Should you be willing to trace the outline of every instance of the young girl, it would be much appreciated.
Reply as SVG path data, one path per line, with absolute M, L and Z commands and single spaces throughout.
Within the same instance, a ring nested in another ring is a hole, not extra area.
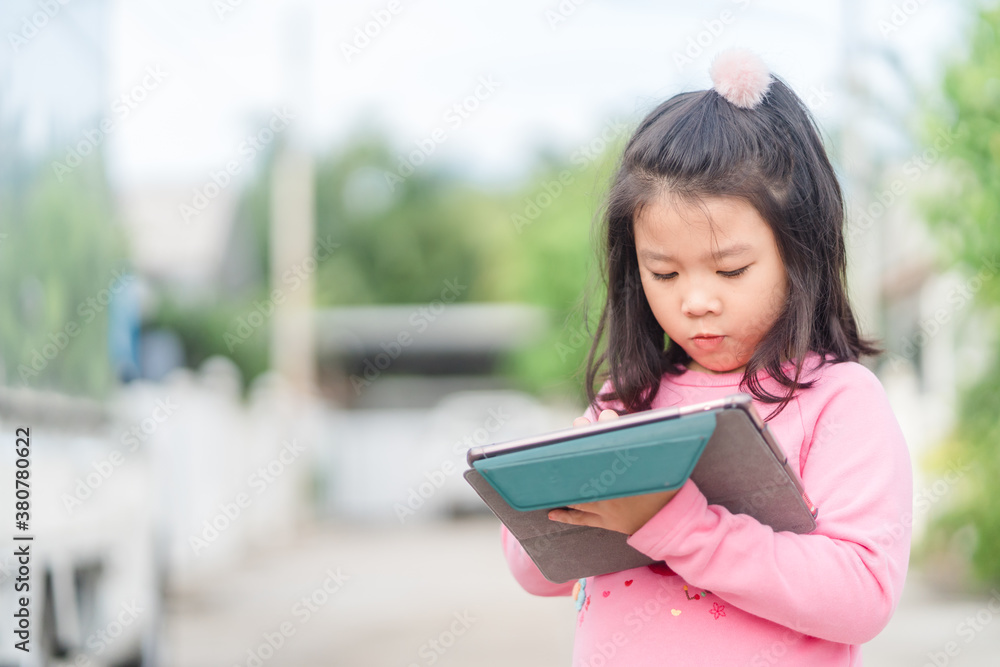
M 622 531 L 633 548 L 663 563 L 560 584 L 547 582 L 504 526 L 501 533 L 505 556 L 516 579 L 530 594 L 573 596 L 577 615 L 574 666 L 733 665 L 861 665 L 861 646 L 885 628 L 899 599 L 907 570 L 912 519 L 912 471 L 906 443 L 878 379 L 856 360 L 878 351 L 860 337 L 845 286 L 844 212 L 841 191 L 813 121 L 801 100 L 751 53 L 729 51 L 712 64 L 713 89 L 676 95 L 651 111 L 628 142 L 608 197 L 604 225 L 607 295 L 588 362 L 590 410 L 574 424 L 650 409 L 705 401 L 741 391 L 749 392 L 819 511 L 814 533 L 777 532 L 749 517 L 709 504 L 691 479 L 676 491 L 587 503 L 550 511 L 550 520 Z M 599 394 L 593 391 L 599 368 L 607 379 Z

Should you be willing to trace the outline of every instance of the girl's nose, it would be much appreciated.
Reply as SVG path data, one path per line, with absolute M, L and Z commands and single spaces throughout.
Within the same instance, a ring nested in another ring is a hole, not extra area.
M 721 313 L 721 300 L 703 288 L 695 287 L 691 287 L 684 296 L 681 306 L 682 314 L 689 317 L 701 317 L 711 313 L 717 315 Z

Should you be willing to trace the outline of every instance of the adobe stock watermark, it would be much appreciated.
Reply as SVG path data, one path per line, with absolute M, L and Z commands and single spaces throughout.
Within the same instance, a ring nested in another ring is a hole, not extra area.
M 655 586 L 655 595 L 646 596 L 641 605 L 634 605 L 623 617 L 626 626 L 630 631 L 630 636 L 637 636 L 642 630 L 647 625 L 662 613 L 667 612 L 677 616 L 683 613 L 684 609 L 677 609 L 673 606 L 674 588 L 666 582 L 664 577 L 658 577 Z M 616 632 L 610 637 L 610 641 L 597 645 L 597 652 L 591 654 L 585 663 L 589 667 L 603 667 L 609 664 L 608 660 L 613 660 L 619 649 L 629 643 L 629 636 L 622 632 Z
M 233 663 L 233 667 L 261 667 L 277 653 L 296 633 L 298 628 L 308 623 L 315 614 L 323 609 L 344 586 L 351 577 L 342 573 L 340 568 L 328 569 L 324 572 L 325 578 L 311 593 L 300 598 L 290 609 L 289 614 L 297 623 L 290 619 L 283 620 L 272 631 L 261 633 L 262 642 L 248 649 L 242 662 Z
M 364 390 L 373 384 L 381 375 L 402 353 L 403 349 L 413 344 L 416 336 L 425 332 L 444 312 L 449 304 L 453 303 L 469 287 L 460 283 L 458 277 L 453 280 L 445 280 L 439 298 L 432 301 L 425 306 L 419 307 L 412 312 L 407 320 L 411 328 L 399 332 L 396 337 L 387 342 L 381 341 L 378 346 L 383 350 L 371 359 L 365 358 L 363 362 L 364 371 L 361 375 L 353 374 L 349 378 L 357 396 Z
M 405 504 L 398 502 L 392 506 L 401 524 L 405 524 L 408 518 L 415 515 L 424 505 L 459 469 L 452 460 L 445 460 L 438 467 L 424 473 L 425 481 L 408 489 Z M 464 456 L 470 448 L 489 444 L 492 435 L 498 431 L 507 423 L 509 416 L 505 414 L 502 407 L 488 410 L 488 417 L 481 427 L 476 428 L 473 432 L 454 442 L 452 446 L 452 454 Z
M 937 132 L 931 146 L 921 152 L 910 157 L 903 165 L 902 171 L 905 177 L 894 179 L 887 188 L 876 194 L 873 201 L 859 214 L 852 217 L 846 235 L 847 245 L 855 245 L 861 236 L 872 228 L 877 220 L 881 218 L 893 204 L 907 192 L 934 165 L 961 134 L 957 126 Z
M 622 617 L 629 633 L 619 632 L 612 634 L 608 641 L 598 644 L 595 651 L 582 664 L 591 667 L 602 667 L 621 664 L 615 658 L 619 650 L 628 644 L 631 638 L 639 635 L 645 627 L 665 613 L 674 618 L 685 617 L 691 614 L 700 614 L 718 621 L 726 618 L 729 604 L 706 590 L 693 586 L 683 585 L 684 600 L 678 600 L 677 583 L 673 576 L 657 576 L 654 584 L 655 594 L 645 595 L 640 604 L 636 604 Z M 661 562 L 647 567 L 655 571 L 666 564 Z M 754 667 L 770 663 L 750 662 Z M 795 632 L 789 629 L 788 633 Z
M 910 535 L 913 527 L 915 518 L 929 511 L 931 507 L 947 495 L 965 476 L 966 472 L 972 469 L 972 465 L 959 460 L 953 462 L 947 471 L 930 485 L 922 488 L 915 495 L 913 512 L 905 512 L 901 515 L 899 520 L 891 524 L 883 524 L 875 540 L 882 548 L 889 548 L 897 541 Z
M 213 8 L 216 13 L 217 17 L 220 21 L 224 21 L 229 15 L 244 4 L 244 0 L 214 0 L 213 4 Z
M 125 453 L 133 453 L 151 436 L 159 429 L 160 425 L 168 420 L 179 407 L 168 397 L 164 399 L 156 399 L 154 408 L 149 416 L 132 426 L 121 434 L 120 439 L 121 444 L 127 447 L 124 454 L 121 450 L 114 449 L 105 457 L 91 464 L 93 471 L 82 477 L 78 477 L 71 493 L 63 493 L 60 499 L 67 512 L 71 515 L 104 484 L 125 461 Z
M 384 9 L 378 9 L 371 12 L 371 19 L 362 26 L 356 26 L 353 32 L 353 40 L 349 42 L 340 41 L 340 49 L 347 63 L 351 63 L 352 59 L 360 55 L 392 22 L 402 9 L 401 1 L 397 0 L 389 0 Z
M 20 28 L 19 32 L 8 32 L 8 40 L 15 54 L 31 40 L 38 35 L 61 10 L 63 6 L 69 4 L 70 0 L 37 0 L 38 10 L 27 16 L 22 17 Z
M 610 491 L 613 486 L 617 483 L 618 479 L 626 474 L 633 464 L 639 461 L 639 457 L 632 455 L 627 449 L 618 451 L 613 462 L 597 476 L 590 479 L 580 486 L 579 493 L 584 497 L 597 497 Z
M 668 609 L 672 606 L 671 599 L 671 592 L 665 583 L 657 580 L 656 595 L 646 599 L 641 606 L 635 605 L 623 618 L 632 635 L 637 635 L 642 629 L 647 624 L 664 609 Z M 626 643 L 623 635 L 615 644 L 620 647 Z M 605 651 L 605 658 L 612 658 L 614 655 L 608 655 Z
M 986 605 L 977 611 L 975 615 L 968 616 L 955 626 L 955 634 L 963 640 L 965 645 L 972 643 L 993 620 L 995 615 L 1000 613 L 1000 591 L 994 588 Z M 956 641 L 952 640 L 945 643 L 941 650 L 927 652 L 928 661 L 924 663 L 922 667 L 945 667 L 951 663 L 952 659 L 958 656 L 964 648 Z
M 604 667 L 618 663 L 612 662 L 617 655 L 619 650 L 629 643 L 629 639 L 622 631 L 616 631 L 605 641 L 597 643 L 589 657 L 584 658 L 582 662 L 578 663 L 584 667 Z M 659 603 L 654 600 L 651 600 L 656 606 L 658 612 L 660 608 Z M 644 614 L 644 609 L 639 611 Z
M 125 630 L 137 621 L 144 610 L 133 600 L 129 603 L 123 603 L 115 617 L 102 628 L 88 635 L 85 641 L 85 645 L 89 651 L 76 656 L 73 663 L 74 667 L 90 667 L 90 665 L 102 665 L 106 663 L 102 660 L 92 662 L 92 659 L 100 656 L 121 637 Z
M 250 164 L 275 138 L 279 134 L 289 127 L 291 121 L 295 120 L 295 115 L 284 106 L 280 109 L 273 109 L 272 114 L 265 126 L 260 128 L 256 133 L 249 135 L 239 144 L 237 152 L 241 159 L 230 160 L 220 169 L 210 172 L 208 180 L 201 186 L 194 189 L 190 202 L 182 202 L 178 207 L 179 214 L 184 224 L 190 224 L 191 220 L 201 214 L 232 182 L 233 178 L 241 172 L 244 166 Z
M 458 102 L 452 104 L 443 114 L 443 119 L 449 129 L 435 127 L 427 137 L 413 142 L 417 147 L 404 156 L 398 156 L 397 171 L 384 171 L 383 174 L 390 191 L 394 192 L 397 185 L 401 184 L 436 151 L 437 147 L 447 141 L 449 133 L 460 127 L 480 106 L 484 102 L 490 98 L 501 84 L 490 75 L 479 76 L 478 84 L 471 93 Z
M 833 98 L 833 93 L 828 90 L 824 83 L 819 86 L 811 86 L 808 93 L 803 101 L 810 110 L 815 111 L 825 106 L 829 100 Z
M 281 276 L 282 286 L 274 288 L 264 300 L 255 300 L 251 311 L 244 316 L 237 317 L 234 329 L 223 334 L 223 339 L 230 353 L 237 347 L 245 342 L 275 314 L 278 305 L 283 304 L 288 295 L 296 290 L 318 269 L 319 265 L 330 257 L 340 244 L 332 241 L 332 235 L 328 235 L 321 239 L 311 255 L 296 263 L 284 271 Z
M 590 343 L 592 339 L 592 335 L 586 323 L 581 322 L 580 324 L 574 327 L 569 330 L 570 335 L 566 342 L 559 340 L 555 343 L 554 348 L 559 357 L 560 361 L 563 362 L 572 354 Z
M 407 667 L 419 667 L 419 665 L 433 665 L 468 631 L 477 620 L 467 609 L 462 611 L 453 613 L 453 619 L 447 627 L 435 636 L 422 643 L 417 650 L 417 654 L 422 662 L 410 662 Z
M 572 184 L 576 178 L 570 170 L 562 170 L 555 180 L 547 180 L 542 183 L 542 191 L 531 197 L 525 198 L 521 212 L 512 214 L 511 221 L 519 235 L 527 227 L 533 224 L 541 216 L 542 212 L 554 203 L 564 192 L 566 187 Z M 570 162 L 581 170 L 600 158 L 609 145 L 628 128 L 618 120 L 610 120 L 602 129 L 600 135 L 574 150 L 570 156 Z
M 956 459 L 941 477 L 928 486 L 923 487 L 915 496 L 914 509 L 916 513 L 925 513 L 936 503 L 949 493 L 954 486 L 960 482 L 973 467 L 971 463 L 966 463 Z
M 917 350 L 923 347 L 931 339 L 959 312 L 972 302 L 985 283 L 995 277 L 1000 269 L 1000 263 L 995 255 L 991 258 L 985 259 L 976 274 L 952 288 L 946 297 L 947 307 L 943 306 L 935 309 L 934 313 L 920 320 L 917 332 L 903 339 L 900 348 L 902 354 L 891 354 L 889 363 L 893 370 L 898 370 L 899 366 L 906 359 L 914 358 Z
M 547 9 L 544 14 L 549 26 L 550 30 L 554 31 L 558 28 L 560 24 L 564 23 L 576 12 L 577 8 L 589 1 L 587 0 L 562 0 L 553 8 Z
M 189 535 L 188 542 L 195 556 L 199 556 L 243 515 L 244 511 L 252 505 L 254 497 L 247 491 L 241 491 L 231 500 L 219 504 L 219 511 L 213 516 L 203 521 L 200 533 Z M 307 449 L 294 440 L 284 442 L 278 455 L 249 475 L 247 479 L 247 486 L 256 492 L 256 496 L 263 494 Z
M 893 4 L 892 8 L 887 17 L 879 19 L 877 26 L 883 38 L 887 39 L 892 34 L 898 31 L 918 12 L 921 7 L 927 3 L 927 0 L 904 0 L 903 2 Z
M 69 345 L 71 340 L 79 336 L 85 326 L 91 323 L 107 309 L 114 297 L 134 281 L 135 277 L 120 270 L 112 271 L 112 279 L 105 288 L 100 290 L 97 294 L 82 301 L 77 305 L 76 312 L 83 321 L 69 320 L 60 330 L 49 333 L 47 342 L 39 348 L 32 347 L 30 364 L 19 363 L 18 372 L 22 385 L 27 386 L 30 379 L 38 377 Z
M 145 67 L 143 78 L 137 84 L 114 99 L 111 104 L 112 115 L 101 120 L 96 127 L 84 131 L 81 139 L 68 148 L 62 161 L 53 161 L 51 165 L 54 173 L 60 183 L 69 174 L 82 163 L 84 158 L 93 153 L 101 143 L 121 125 L 149 96 L 170 74 L 163 71 L 159 64 Z
M 702 21 L 702 30 L 689 37 L 683 50 L 673 52 L 673 59 L 679 73 L 687 66 L 691 64 L 705 53 L 725 31 L 726 27 L 736 22 L 737 15 L 728 9 L 721 11 L 716 18 Z M 751 0 L 732 0 L 733 4 L 737 5 L 740 11 L 747 9 L 751 4 Z

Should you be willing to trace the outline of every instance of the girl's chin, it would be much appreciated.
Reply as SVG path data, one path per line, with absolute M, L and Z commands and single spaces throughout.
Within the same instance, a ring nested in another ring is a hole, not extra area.
M 713 362 L 709 362 L 705 365 L 693 359 L 688 365 L 688 369 L 710 374 L 729 374 L 741 372 L 745 369 L 745 365 L 737 365 L 733 363 L 727 363 L 719 361 Z

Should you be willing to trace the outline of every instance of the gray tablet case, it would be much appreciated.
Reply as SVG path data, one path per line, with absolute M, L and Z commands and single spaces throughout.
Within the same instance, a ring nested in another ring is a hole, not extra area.
M 690 476 L 711 504 L 721 505 L 731 512 L 747 514 L 778 531 L 808 533 L 815 529 L 816 509 L 802 490 L 801 485 L 773 438 L 754 411 L 747 395 L 737 395 L 735 405 L 717 410 L 715 429 Z M 464 477 L 523 547 L 544 576 L 552 582 L 560 583 L 579 578 L 639 567 L 657 562 L 626 544 L 625 534 L 598 528 L 565 524 L 548 520 L 548 508 L 528 511 L 519 511 L 511 507 L 476 469 L 471 468 L 464 473 Z

